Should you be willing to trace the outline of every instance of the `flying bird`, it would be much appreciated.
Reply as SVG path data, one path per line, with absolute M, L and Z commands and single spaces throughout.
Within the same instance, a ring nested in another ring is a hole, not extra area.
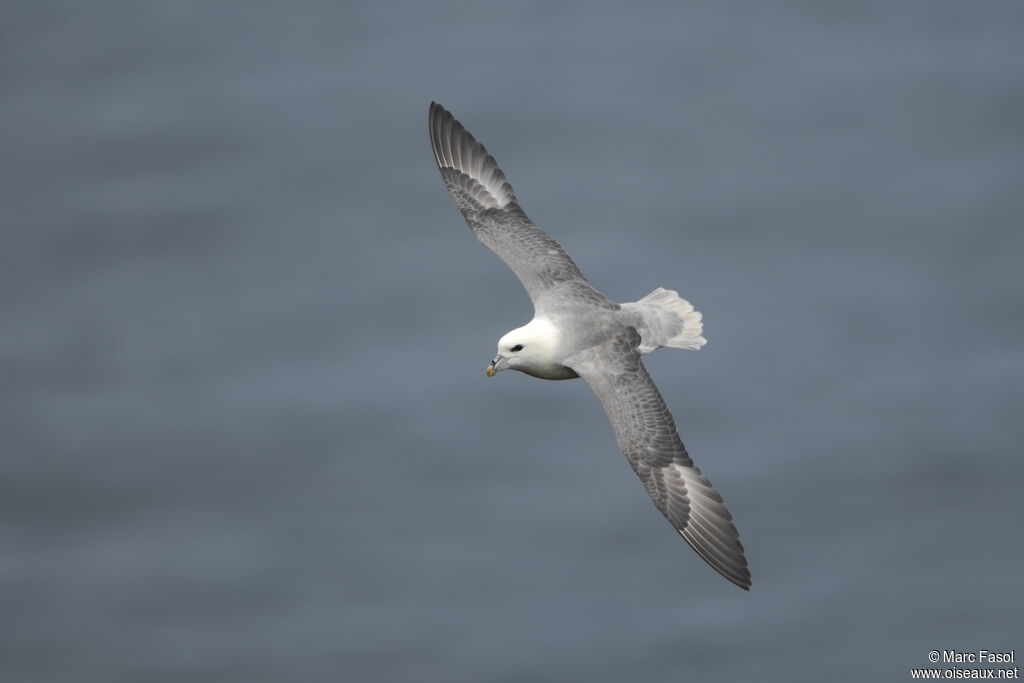
M 429 110 L 429 136 L 445 187 L 473 233 L 515 273 L 532 301 L 535 314 L 530 322 L 500 337 L 496 355 L 486 369 L 488 378 L 508 368 L 550 381 L 581 377 L 593 391 L 610 419 L 619 447 L 660 512 L 701 558 L 732 583 L 748 591 L 752 581 L 738 533 L 719 493 L 687 454 L 667 405 L 645 368 L 641 357 L 659 348 L 699 349 L 704 343 L 701 314 L 675 292 L 660 287 L 636 302 L 614 303 L 590 285 L 564 248 L 528 219 L 505 176 L 487 150 L 442 106 L 432 101 Z

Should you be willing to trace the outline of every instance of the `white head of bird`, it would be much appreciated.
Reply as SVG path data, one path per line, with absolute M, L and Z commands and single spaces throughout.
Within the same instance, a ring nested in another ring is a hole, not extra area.
M 558 329 L 546 318 L 536 317 L 526 325 L 510 331 L 498 341 L 498 353 L 487 368 L 486 375 L 490 377 L 503 370 L 510 369 L 517 370 L 536 377 L 548 379 L 568 379 L 578 376 L 574 372 L 560 363 L 558 358 L 559 336 Z

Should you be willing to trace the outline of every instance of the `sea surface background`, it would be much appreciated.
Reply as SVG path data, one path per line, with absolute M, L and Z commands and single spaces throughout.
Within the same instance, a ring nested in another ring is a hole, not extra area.
M 721 3 L 9 2 L 0 29 L 0 671 L 8 681 L 906 681 L 932 650 L 1024 650 L 1024 224 L 1024 6 L 1019 2 L 748 2 Z M 709 344 L 699 352 L 660 351 L 646 363 L 675 414 L 691 454 L 725 496 L 748 552 L 754 589 L 745 594 L 716 575 L 663 522 L 617 450 L 605 416 L 583 382 L 543 382 L 515 373 L 483 377 L 499 336 L 531 318 L 531 304 L 510 272 L 471 236 L 443 189 L 427 142 L 426 112 L 436 98 L 494 152 L 529 215 L 567 248 L 593 283 L 613 300 L 635 300 L 659 285 L 678 290 L 704 313 Z

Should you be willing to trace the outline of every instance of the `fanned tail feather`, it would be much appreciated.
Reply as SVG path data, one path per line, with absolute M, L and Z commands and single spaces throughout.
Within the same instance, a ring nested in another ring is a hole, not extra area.
M 703 335 L 702 314 L 694 309 L 693 305 L 679 296 L 677 292 L 659 287 L 635 303 L 641 307 L 654 307 L 657 311 L 657 317 L 661 319 L 667 318 L 675 323 L 668 334 L 656 334 L 665 327 L 662 319 L 649 326 L 652 339 L 643 339 L 642 352 L 649 352 L 646 347 L 652 349 L 660 347 L 668 347 L 684 349 L 700 349 L 707 341 Z

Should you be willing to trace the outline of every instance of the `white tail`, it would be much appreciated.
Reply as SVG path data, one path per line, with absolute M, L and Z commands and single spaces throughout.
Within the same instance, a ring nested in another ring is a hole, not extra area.
M 648 353 L 659 347 L 669 347 L 685 349 L 699 349 L 707 342 L 703 335 L 702 314 L 694 309 L 693 305 L 680 297 L 677 292 L 659 287 L 630 306 L 636 306 L 642 314 L 643 323 L 640 330 L 642 341 L 640 349 L 641 353 Z

